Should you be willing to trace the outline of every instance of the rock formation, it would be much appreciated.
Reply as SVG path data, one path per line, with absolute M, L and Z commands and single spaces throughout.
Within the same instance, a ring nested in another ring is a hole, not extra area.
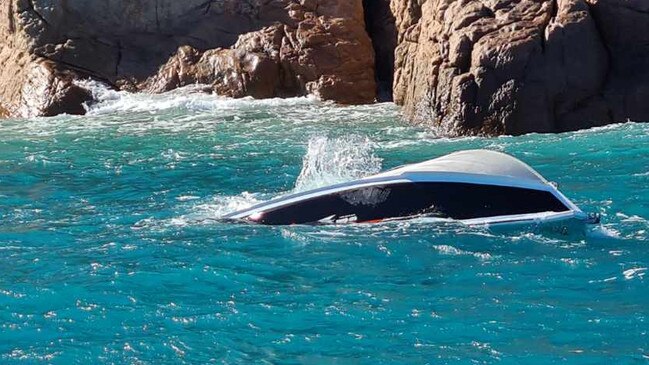
M 202 52 L 185 45 L 161 68 L 159 73 L 143 84 L 146 91 L 160 92 L 195 83 L 211 84 L 217 94 L 233 97 L 252 96 L 256 98 L 263 98 L 312 94 L 324 99 L 349 104 L 371 103 L 376 99 L 372 52 L 365 30 L 352 23 L 338 19 L 329 21 L 308 15 L 298 21 L 295 28 L 285 24 L 277 24 L 241 36 L 233 47 L 228 49 L 215 49 Z M 358 52 L 359 40 L 368 40 L 364 46 L 365 52 Z
M 645 46 L 649 43 L 649 2 L 641 0 L 481 0 L 393 0 L 391 4 L 396 20 L 399 38 L 396 53 L 394 97 L 397 103 L 404 105 L 406 113 L 411 119 L 431 125 L 443 134 L 518 134 L 530 132 L 552 132 L 572 130 L 620 121 L 649 119 L 649 105 L 640 101 L 649 96 L 648 70 L 649 53 Z
M 52 115 L 63 112 L 72 113 L 84 112 L 81 104 L 89 98 L 89 93 L 76 85 L 75 80 L 87 78 L 97 79 L 117 88 L 135 91 L 144 90 L 161 91 L 193 82 L 204 82 L 212 85 L 216 93 L 238 97 L 249 95 L 257 97 L 294 96 L 312 93 L 324 99 L 347 103 L 367 103 L 375 100 L 374 62 L 372 44 L 364 28 L 362 0 L 186 0 L 182 1 L 170 0 L 70 0 L 63 2 L 44 0 L 0 0 L 0 34 L 5 40 L 0 51 L 0 114 L 16 116 Z
M 649 120 L 649 14 L 648 0 L 183 0 L 65 0 L 0 0 L 0 34 L 4 39 L 0 49 L 0 116 L 32 116 L 84 112 L 83 104 L 92 97 L 76 80 L 91 78 L 123 90 L 161 92 L 199 82 L 217 94 L 235 97 L 284 97 L 313 94 L 322 99 L 351 104 L 391 100 L 402 106 L 407 119 L 430 126 L 445 135 L 476 134 L 512 134 L 567 131 L 625 120 Z

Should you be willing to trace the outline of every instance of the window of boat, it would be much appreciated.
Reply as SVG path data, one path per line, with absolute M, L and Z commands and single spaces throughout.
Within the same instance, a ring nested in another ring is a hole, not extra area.
M 378 221 L 385 219 L 416 216 L 423 216 L 458 219 L 468 219 L 545 212 L 561 212 L 570 210 L 550 192 L 537 190 L 502 186 L 440 182 L 410 183 L 389 184 L 351 189 L 310 198 L 266 211 L 254 219 L 260 223 L 273 224 L 293 224 L 323 222 L 329 223 Z

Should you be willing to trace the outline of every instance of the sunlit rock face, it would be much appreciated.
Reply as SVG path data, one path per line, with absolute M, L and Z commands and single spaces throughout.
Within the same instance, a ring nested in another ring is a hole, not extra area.
M 310 95 L 344 104 L 358 104 L 392 100 L 403 106 L 405 118 L 432 128 L 441 135 L 504 134 L 566 131 L 628 120 L 649 120 L 649 11 L 649 3 L 644 0 L 202 0 L 64 0 L 0 0 L 0 117 L 81 114 L 93 95 L 76 81 L 91 78 L 117 89 L 157 93 L 196 83 L 207 85 L 204 90 L 224 96 L 265 98 Z
M 398 43 L 396 54 L 394 96 L 396 102 L 405 106 L 405 112 L 411 119 L 428 124 L 443 134 L 519 134 L 531 132 L 554 132 L 578 129 L 620 121 L 649 119 L 649 105 L 641 100 L 649 98 L 649 48 L 649 3 L 645 1 L 602 0 L 391 0 L 391 6 L 398 28 Z
M 431 0 L 421 3 L 415 0 L 392 0 L 392 9 L 396 17 L 399 34 L 399 44 L 397 48 L 394 95 L 397 102 L 404 105 L 407 113 L 413 119 L 427 123 L 446 134 L 519 134 L 529 132 L 555 132 L 611 122 L 610 105 L 601 93 L 606 84 L 609 67 L 609 56 L 596 21 L 588 4 L 582 0 L 500 0 L 482 1 L 452 0 Z
M 265 97 L 305 95 L 310 92 L 324 99 L 347 103 L 368 103 L 374 101 L 376 94 L 373 48 L 364 26 L 362 0 L 348 0 L 272 0 L 242 1 L 236 0 L 186 1 L 164 0 L 72 0 L 61 2 L 42 0 L 2 0 L 0 7 L 0 31 L 4 40 L 0 54 L 0 110 L 5 116 L 53 115 L 60 110 L 82 112 L 78 105 L 61 108 L 63 104 L 78 103 L 87 98 L 67 96 L 68 93 L 79 94 L 73 81 L 82 78 L 93 78 L 107 83 L 117 88 L 135 91 L 161 91 L 195 81 L 212 84 L 215 92 L 225 95 Z M 47 77 L 40 76 L 39 87 L 26 87 L 44 66 L 52 74 Z M 49 97 L 62 100 L 37 103 Z

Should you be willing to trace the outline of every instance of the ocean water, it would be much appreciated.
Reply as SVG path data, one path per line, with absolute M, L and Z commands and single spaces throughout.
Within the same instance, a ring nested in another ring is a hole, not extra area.
M 573 133 L 514 137 L 442 139 L 422 127 L 406 124 L 393 104 L 342 108 L 306 98 L 262 101 L 221 99 L 186 89 L 161 95 L 132 95 L 96 89 L 102 102 L 90 107 L 89 115 L 0 121 L 0 363 L 186 364 L 190 363 L 349 364 L 431 364 L 502 363 L 647 364 L 649 358 L 649 124 L 629 123 Z M 602 225 L 584 235 L 558 236 L 526 231 L 496 232 L 449 223 L 434 225 L 415 221 L 371 225 L 271 227 L 222 223 L 222 214 L 283 194 L 361 177 L 380 170 L 468 148 L 494 149 L 518 156 L 554 182 L 584 210 L 602 213 Z

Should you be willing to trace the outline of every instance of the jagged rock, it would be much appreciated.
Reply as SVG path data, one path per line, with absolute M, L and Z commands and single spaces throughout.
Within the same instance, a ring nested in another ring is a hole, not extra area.
M 217 94 L 235 97 L 251 96 L 259 98 L 290 96 L 312 94 L 322 99 L 348 104 L 371 103 L 376 98 L 371 47 L 367 36 L 360 33 L 365 31 L 347 20 L 310 16 L 306 13 L 299 13 L 304 17 L 295 28 L 288 25 L 278 24 L 242 35 L 231 49 L 210 50 L 203 53 L 190 47 L 182 47 L 156 75 L 144 83 L 144 88 L 151 92 L 159 92 L 195 83 L 210 83 Z
M 513 134 L 563 131 L 627 120 L 649 120 L 649 49 L 649 3 L 645 0 L 184 0 L 69 0 L 62 2 L 47 0 L 0 0 L 0 116 L 50 115 L 62 112 L 81 113 L 89 94 L 73 80 L 91 77 L 123 90 L 160 92 L 195 83 L 207 84 L 212 92 L 233 97 L 252 96 L 259 98 L 296 96 L 311 93 L 324 99 L 353 104 L 371 102 L 377 97 L 373 57 L 375 53 L 380 101 L 391 97 L 385 90 L 391 83 L 395 102 L 404 106 L 405 115 L 414 121 L 427 123 L 443 134 Z
M 375 97 L 373 50 L 369 38 L 364 30 L 362 0 L 254 0 L 250 1 L 230 0 L 126 0 L 102 1 L 70 0 L 63 2 L 44 0 L 0 0 L 0 35 L 3 39 L 0 51 L 0 108 L 10 115 L 43 115 L 45 109 L 28 109 L 44 103 L 43 98 L 56 97 L 69 103 L 80 99 L 80 91 L 71 84 L 50 83 L 51 90 L 31 84 L 32 70 L 47 61 L 59 72 L 69 71 L 66 77 L 91 77 L 120 89 L 162 91 L 193 82 L 206 82 L 213 85 L 213 91 L 223 95 L 265 97 L 302 95 L 312 92 L 328 99 L 348 103 L 372 102 Z M 72 110 L 53 100 L 50 109 Z
M 22 98 L 17 115 L 23 117 L 46 116 L 52 116 L 65 113 L 80 115 L 85 114 L 84 103 L 88 102 L 92 100 L 92 95 L 90 91 L 73 83 L 76 75 L 64 72 L 57 72 L 56 66 L 53 62 L 45 60 L 31 63 L 31 67 L 23 84 L 21 92 Z
M 28 55 L 22 52 L 6 47 L 0 53 L 0 63 L 4 66 L 0 71 L 0 117 L 12 117 L 52 116 L 63 113 L 72 114 L 86 114 L 83 104 L 91 100 L 91 93 L 82 87 L 75 84 L 74 81 L 78 76 L 71 71 L 58 71 L 55 63 L 45 59 Z
M 161 92 L 192 84 L 211 84 L 213 91 L 220 95 L 235 97 L 252 96 L 256 98 L 267 98 L 281 95 L 279 54 L 282 42 L 284 25 L 277 25 L 243 35 L 232 49 L 215 49 L 202 52 L 188 46 L 181 47 L 177 52 L 160 70 L 157 74 L 145 82 L 141 87 L 150 92 Z M 297 90 L 287 90 L 286 95 L 295 94 Z
M 551 132 L 575 129 L 587 124 L 611 122 L 608 110 L 599 95 L 606 81 L 608 66 L 607 52 L 587 4 L 582 0 L 539 1 L 535 0 L 429 0 L 420 6 L 416 0 L 393 0 L 391 5 L 399 32 L 399 44 L 396 50 L 395 83 L 394 88 L 395 101 L 405 106 L 406 113 L 413 119 L 431 124 L 442 134 L 518 134 L 530 132 Z M 590 118 L 589 122 L 579 122 L 579 118 Z

